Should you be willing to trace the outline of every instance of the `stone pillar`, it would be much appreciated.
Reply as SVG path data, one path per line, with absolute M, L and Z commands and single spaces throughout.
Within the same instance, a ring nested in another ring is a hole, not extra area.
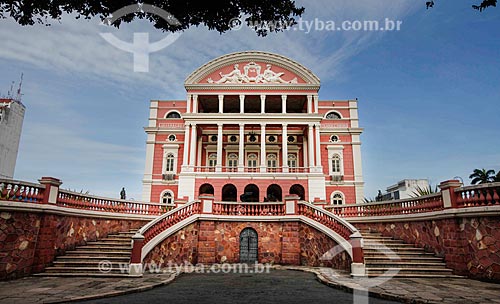
M 129 268 L 129 275 L 136 276 L 142 276 L 143 274 L 142 259 L 142 247 L 143 249 L 144 236 L 138 233 L 136 233 L 132 238 L 132 250 Z
M 264 95 L 260 95 L 261 103 L 261 113 L 265 113 L 265 109 L 266 95 L 262 94 Z
M 213 204 L 215 199 L 213 194 L 203 194 L 199 196 L 199 200 L 201 201 L 201 213 L 206 214 L 212 214 L 213 212 Z
M 308 127 L 308 139 L 307 137 L 308 142 L 308 146 L 309 164 L 309 168 L 313 168 L 315 166 L 314 157 L 314 143 L 313 128 L 313 124 L 309 124 Z
M 187 94 L 186 103 L 186 113 L 190 113 L 191 111 L 191 96 L 192 96 L 191 94 Z
M 314 104 L 314 113 L 318 114 L 316 113 L 318 113 L 319 105 L 319 99 L 317 94 L 315 94 L 314 96 L 313 94 Z
M 356 277 L 361 277 L 365 276 L 365 268 L 363 248 L 363 238 L 359 232 L 356 232 L 350 236 L 349 242 L 352 247 L 352 257 L 351 272 L 351 276 Z
M 267 124 L 263 123 L 261 125 L 261 140 L 260 159 L 260 172 L 266 172 L 266 125 Z
M 223 113 L 223 107 L 224 95 L 220 94 L 218 96 L 218 103 L 219 109 L 219 113 Z
M 291 195 L 286 195 L 284 199 L 285 203 L 285 215 L 295 215 L 299 214 L 298 210 L 298 206 L 299 196 L 295 194 L 289 194 Z
M 307 95 L 307 113 L 310 114 L 312 113 L 312 95 Z
M 322 167 L 321 156 L 321 148 L 320 129 L 320 124 L 318 123 L 316 124 L 315 125 L 315 132 L 316 154 L 316 158 L 315 163 L 316 167 L 320 168 Z
M 216 255 L 215 232 L 215 223 L 212 221 L 200 221 L 199 224 L 198 249 L 198 263 L 203 264 L 212 264 L 216 262 Z
M 195 162 L 196 156 L 196 148 L 197 132 L 197 128 L 195 123 L 191 124 L 191 125 L 190 152 L 190 157 L 189 166 L 192 167 L 196 166 L 196 160 Z
M 288 142 L 287 128 L 287 124 L 283 122 L 282 127 L 282 164 L 283 172 L 287 172 L 289 171 L 287 159 L 288 159 L 288 146 L 287 142 Z
M 282 102 L 282 112 L 283 114 L 287 113 L 287 105 L 286 103 L 287 99 L 287 95 L 283 95 L 281 96 Z
M 193 111 L 191 112 L 196 113 L 198 112 L 198 96 L 197 94 L 193 94 L 192 97 L 193 107 Z
M 444 207 L 445 209 L 452 208 L 457 208 L 457 194 L 456 196 L 454 189 L 462 187 L 462 183 L 458 180 L 448 180 L 440 183 L 439 188 L 441 189 L 441 193 Z
M 188 158 L 189 144 L 189 129 L 190 127 L 188 123 L 186 123 L 185 126 L 184 144 L 183 147 L 183 158 L 182 169 L 184 169 L 188 166 L 189 162 Z
M 59 179 L 51 177 L 41 177 L 43 178 L 39 179 L 40 184 L 44 185 L 45 187 L 43 194 L 43 198 L 42 203 L 45 204 L 56 204 L 57 202 L 58 195 L 59 191 L 59 186 L 63 183 Z
M 299 234 L 300 222 L 283 222 L 283 230 L 282 253 L 282 264 L 289 265 L 300 265 L 300 238 Z
M 244 113 L 244 104 L 245 96 L 244 94 L 240 94 L 239 96 L 240 102 L 240 113 Z
M 245 157 L 244 152 L 244 141 L 245 143 L 244 136 L 244 128 L 245 124 L 244 123 L 240 123 L 239 126 L 239 144 L 238 163 L 238 172 L 244 172 L 244 161 Z
M 218 123 L 218 127 L 217 144 L 217 157 L 216 172 L 221 172 L 222 170 L 222 160 L 223 136 L 223 125 L 222 123 Z

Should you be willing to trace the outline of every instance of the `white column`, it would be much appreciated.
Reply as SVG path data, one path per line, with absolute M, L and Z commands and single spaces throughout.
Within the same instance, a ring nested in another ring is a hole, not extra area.
M 185 126 L 184 144 L 183 147 L 183 162 L 182 167 L 184 168 L 188 165 L 189 161 L 188 162 L 189 138 L 189 129 L 190 127 L 188 123 L 186 123 Z
M 223 105 L 224 95 L 220 94 L 219 96 L 218 94 L 218 101 L 219 109 L 219 113 L 223 113 Z
M 190 113 L 191 111 L 191 96 L 192 96 L 191 94 L 187 94 L 186 103 L 187 101 L 186 112 L 186 113 Z
M 216 172 L 221 172 L 222 170 L 222 159 L 223 135 L 222 130 L 223 132 L 223 125 L 222 123 L 218 123 L 218 127 L 217 144 L 217 157 Z
M 190 149 L 190 158 L 189 165 L 190 167 L 194 167 L 196 165 L 195 161 L 196 155 L 196 151 L 197 133 L 197 129 L 196 124 L 191 124 L 191 128 Z
M 309 124 L 308 127 L 308 144 L 309 168 L 313 168 L 315 163 L 314 162 L 314 147 L 313 124 Z
M 239 126 L 239 146 L 238 165 L 238 171 L 240 172 L 244 172 L 244 161 L 245 157 L 244 152 L 244 126 L 246 126 L 242 123 L 240 123 Z
M 310 113 L 308 114 L 312 113 L 312 95 L 307 95 L 307 113 Z
M 198 96 L 197 94 L 193 94 L 192 96 L 193 102 L 193 113 L 197 113 L 198 111 Z
M 318 113 L 319 105 L 319 101 L 317 93 L 316 95 L 313 95 L 314 103 L 314 113 Z
M 288 140 L 287 129 L 287 124 L 285 123 L 283 124 L 282 125 L 282 162 L 283 172 L 288 172 L 289 170 L 287 161 L 288 159 L 288 148 L 287 144 Z
M 261 125 L 261 138 L 260 165 L 260 172 L 266 172 L 266 125 L 267 124 L 263 123 Z
M 287 99 L 287 95 L 283 95 L 281 96 L 282 102 L 282 113 L 287 113 L 286 104 Z
M 303 165 L 304 167 L 308 167 L 308 141 L 306 137 L 304 135 L 303 144 Z
M 239 96 L 240 102 L 240 113 L 244 113 L 244 104 L 245 96 L 244 94 L 240 94 Z
M 262 94 L 261 96 L 260 94 L 261 104 L 261 113 L 265 113 L 265 109 L 266 95 Z
M 318 123 L 316 124 L 315 125 L 315 136 L 316 148 L 315 146 L 316 154 L 316 161 L 315 163 L 316 167 L 320 168 L 322 167 L 321 156 L 321 151 L 320 132 L 320 124 Z

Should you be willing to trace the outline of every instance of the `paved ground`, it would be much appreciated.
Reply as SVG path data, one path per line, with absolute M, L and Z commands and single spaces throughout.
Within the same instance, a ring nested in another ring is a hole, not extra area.
M 173 303 L 177 304 L 210 303 L 226 304 L 241 303 L 318 303 L 353 304 L 353 295 L 348 292 L 326 286 L 318 281 L 315 274 L 306 272 L 292 271 L 271 269 L 268 273 L 247 274 L 233 273 L 201 274 L 182 274 L 171 284 L 143 292 L 104 299 L 89 301 L 82 303 L 109 303 L 113 304 L 130 303 Z M 396 303 L 391 301 L 376 299 L 370 299 L 369 303 L 377 304 L 386 303 Z
M 163 303 L 168 299 L 169 303 L 215 302 L 222 303 L 251 303 L 280 302 L 284 300 L 291 303 L 297 302 L 308 303 L 352 303 L 352 295 L 353 289 L 356 296 L 365 294 L 368 285 L 370 294 L 388 300 L 397 300 L 408 303 L 468 303 L 500 303 L 500 285 L 465 279 L 394 279 L 381 281 L 352 279 L 348 275 L 335 273 L 331 269 L 306 267 L 277 267 L 268 274 L 234 274 L 229 275 L 215 274 L 183 274 L 175 280 L 175 273 L 157 274 L 148 274 L 141 278 L 65 278 L 29 277 L 12 281 L 0 282 L 0 304 L 23 303 L 58 303 L 107 296 L 108 298 L 88 303 L 154 302 Z M 312 272 L 326 285 L 319 284 L 313 274 L 306 272 Z M 382 300 L 371 300 L 370 303 L 389 303 Z M 109 297 L 109 296 L 129 293 L 126 297 Z M 366 299 L 358 298 L 358 303 L 366 303 Z M 192 294 L 193 287 L 197 287 L 197 292 Z M 284 271 L 285 269 L 300 270 L 302 271 Z M 173 282 L 169 285 L 151 288 Z M 329 288 L 325 285 L 335 286 L 337 288 Z M 140 293 L 132 292 L 145 291 Z

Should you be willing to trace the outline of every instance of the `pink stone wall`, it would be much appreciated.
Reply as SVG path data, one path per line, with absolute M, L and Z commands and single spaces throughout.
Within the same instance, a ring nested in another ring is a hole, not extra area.
M 454 270 L 455 274 L 467 276 L 471 278 L 500 282 L 500 217 L 472 217 L 468 218 L 440 219 L 436 220 L 404 222 L 378 223 L 356 223 L 355 226 L 359 229 L 370 229 L 378 231 L 387 236 L 402 240 L 407 243 L 423 248 L 430 252 L 434 252 L 437 256 L 444 257 L 448 267 Z
M 144 259 L 145 264 L 153 263 L 164 267 L 168 265 L 181 264 L 188 262 L 192 264 L 239 263 L 239 237 L 242 230 L 249 227 L 255 229 L 258 235 L 258 262 L 263 263 L 297 265 L 324 266 L 346 270 L 350 269 L 350 258 L 345 252 L 329 257 L 325 260 L 321 260 L 322 256 L 331 249 L 336 247 L 337 243 L 324 234 L 305 224 L 297 222 L 237 222 L 215 221 L 200 221 L 190 225 L 167 238 L 155 247 Z
M 144 225 L 146 221 L 130 220 L 123 220 L 82 217 L 72 217 L 40 213 L 18 212 L 0 212 L 0 279 L 13 279 L 42 271 L 45 267 L 50 265 L 56 256 L 64 254 L 66 250 L 73 249 L 77 246 L 107 236 L 107 234 L 139 228 Z

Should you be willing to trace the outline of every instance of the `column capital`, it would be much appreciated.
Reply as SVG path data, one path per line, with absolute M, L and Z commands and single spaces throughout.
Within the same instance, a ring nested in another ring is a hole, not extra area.
M 193 99 L 197 99 L 198 98 L 198 94 L 191 94 Z
M 282 100 L 286 100 L 287 98 L 287 94 L 282 94 L 281 96 Z
M 288 125 L 287 121 L 286 123 L 285 121 L 283 124 L 282 122 L 282 127 L 287 127 Z
M 266 127 L 267 123 L 263 122 L 260 123 L 261 128 L 264 127 Z
M 188 122 L 183 123 L 185 124 L 185 127 L 189 127 L 190 125 L 190 123 Z
M 320 127 L 321 125 L 321 123 L 314 123 L 315 128 L 316 127 Z
M 245 125 L 245 123 L 239 123 L 239 124 L 240 127 L 244 127 Z
M 224 124 L 222 122 L 218 122 L 217 125 L 218 127 L 222 127 Z
M 307 125 L 310 127 L 314 127 L 315 123 L 308 123 Z
M 197 123 L 196 122 L 192 122 L 189 124 L 193 127 L 196 127 Z

